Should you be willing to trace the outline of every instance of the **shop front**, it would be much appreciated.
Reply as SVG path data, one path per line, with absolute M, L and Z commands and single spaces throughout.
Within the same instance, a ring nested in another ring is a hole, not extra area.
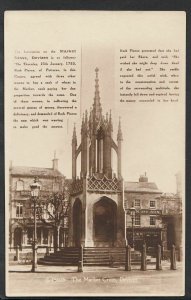
M 146 243 L 147 251 L 150 252 L 154 252 L 158 244 L 162 245 L 162 228 L 155 228 L 143 227 L 137 228 L 135 227 L 133 232 L 132 228 L 127 228 L 126 231 L 126 237 L 129 245 L 132 247 L 133 243 L 133 238 L 134 240 L 134 246 L 135 250 L 140 251 L 141 251 L 143 243 L 145 242 Z

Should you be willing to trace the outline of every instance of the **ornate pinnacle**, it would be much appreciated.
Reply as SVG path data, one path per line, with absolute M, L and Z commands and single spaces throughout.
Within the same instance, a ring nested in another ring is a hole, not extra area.
M 73 136 L 72 140 L 75 141 L 77 140 L 76 131 L 75 122 L 74 124 L 73 132 Z
M 93 107 L 93 113 L 96 118 L 99 118 L 101 114 L 102 110 L 100 102 L 99 88 L 99 84 L 98 73 L 99 69 L 97 67 L 95 70 L 96 74 L 95 83 L 95 93 Z
M 85 123 L 89 122 L 88 121 L 88 111 L 86 109 L 85 114 Z
M 121 126 L 121 120 L 119 117 L 119 121 L 118 130 L 117 139 L 118 141 L 122 141 L 123 140 Z
M 113 127 L 112 120 L 111 110 L 110 109 L 109 122 L 110 130 L 113 131 Z
M 96 78 L 98 78 L 98 74 L 99 70 L 97 66 L 95 69 L 96 74 Z
M 81 127 L 81 131 L 84 127 L 85 122 L 84 119 L 84 112 L 83 114 Z

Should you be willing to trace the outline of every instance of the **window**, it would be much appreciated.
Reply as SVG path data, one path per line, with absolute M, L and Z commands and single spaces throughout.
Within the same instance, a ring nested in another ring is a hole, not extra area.
M 28 228 L 27 231 L 27 244 L 31 244 L 32 243 L 33 235 L 33 229 L 32 228 Z
M 140 215 L 136 214 L 135 217 L 135 226 L 140 226 L 141 224 L 140 219 Z
M 150 203 L 150 208 L 155 208 L 156 207 L 156 203 L 155 200 L 151 200 Z
M 23 191 L 24 189 L 24 182 L 22 180 L 18 180 L 16 183 L 16 191 Z
M 136 207 L 140 207 L 140 200 L 139 199 L 135 199 L 134 202 L 134 206 Z
M 151 226 L 155 226 L 156 224 L 156 217 L 154 216 L 150 216 L 150 224 Z
M 42 235 L 41 237 L 42 228 L 37 228 L 37 238 L 38 244 L 42 245 L 41 244 L 41 243 L 42 239 L 41 241 Z
M 23 205 L 20 203 L 19 202 L 16 206 L 16 217 L 19 218 L 23 217 Z
M 43 228 L 43 244 L 48 244 L 48 229 L 47 228 Z

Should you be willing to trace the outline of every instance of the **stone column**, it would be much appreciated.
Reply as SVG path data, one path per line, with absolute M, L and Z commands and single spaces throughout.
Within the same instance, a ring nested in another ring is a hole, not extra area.
M 93 233 L 93 206 L 91 201 L 87 201 L 89 202 L 86 202 L 85 215 L 85 223 L 84 242 L 84 246 L 87 247 L 92 247 L 94 246 Z
M 70 209 L 69 219 L 68 222 L 69 220 L 69 224 L 68 239 L 68 246 L 70 247 L 74 246 L 73 243 L 73 205 L 75 200 L 72 196 L 70 199 L 71 206 L 70 204 L 71 211 Z
M 27 245 L 27 230 L 23 230 L 23 246 Z
M 120 182 L 121 186 L 121 193 L 118 194 L 118 199 L 117 216 L 117 240 L 119 237 L 120 234 L 120 240 L 121 246 L 125 246 L 127 242 L 126 237 L 126 220 L 125 216 L 124 201 L 124 193 L 123 180 Z
M 176 250 L 175 245 L 172 245 L 171 252 L 171 257 L 170 258 L 171 262 L 170 267 L 171 270 L 176 270 Z
M 161 259 L 161 246 L 159 245 L 157 245 L 157 249 L 156 260 L 156 270 L 162 270 Z
M 96 137 L 94 133 L 92 137 L 91 150 L 91 164 L 90 168 L 92 168 L 92 172 L 93 174 L 96 173 Z
M 14 232 L 12 231 L 10 231 L 10 247 L 14 247 Z
M 147 267 L 147 260 L 146 249 L 146 245 L 144 242 L 143 245 L 141 255 L 141 269 L 142 271 L 146 271 Z
M 104 149 L 103 158 L 104 158 L 103 162 L 103 166 L 104 174 L 106 174 L 106 176 L 110 178 L 112 174 L 111 163 L 111 138 L 107 132 L 104 139 Z
M 131 271 L 131 247 L 128 245 L 126 245 L 126 251 L 125 266 L 125 271 Z

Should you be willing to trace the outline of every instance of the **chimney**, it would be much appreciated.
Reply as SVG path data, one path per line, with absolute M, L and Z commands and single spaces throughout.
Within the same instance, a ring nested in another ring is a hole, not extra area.
M 146 171 L 144 175 L 140 175 L 139 180 L 139 182 L 148 182 L 148 178 L 146 173 Z
M 52 166 L 53 170 L 58 170 L 58 159 L 56 157 L 56 150 L 54 153 L 54 159 L 51 161 L 53 162 Z

